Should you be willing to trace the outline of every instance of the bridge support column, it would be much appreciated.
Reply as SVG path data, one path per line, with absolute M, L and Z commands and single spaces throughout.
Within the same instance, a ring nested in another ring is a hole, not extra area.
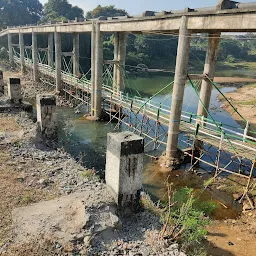
M 79 74 L 79 33 L 73 33 L 73 74 L 74 76 L 78 76 Z
M 143 157 L 144 149 L 144 139 L 141 137 L 130 132 L 126 132 L 116 133 L 109 133 L 107 140 L 106 167 L 106 184 L 113 194 L 120 214 L 129 214 L 138 211 L 140 206 L 139 202 L 140 200 L 140 193 L 142 186 Z
M 61 34 L 56 32 L 55 31 L 55 36 L 54 34 L 55 40 L 55 60 L 56 78 L 56 91 L 59 92 L 61 91 L 61 58 L 62 51 L 61 48 Z
M 95 62 L 96 58 L 95 57 L 95 52 L 96 34 L 96 30 L 95 26 L 97 25 L 93 22 L 92 23 L 91 41 L 91 116 L 94 116 L 95 102 Z
M 48 65 L 51 67 L 53 67 L 53 52 L 54 54 L 53 45 L 53 33 L 49 33 L 48 36 L 48 51 L 47 49 L 48 55 Z
M 118 89 L 116 90 L 123 91 L 124 89 L 124 78 L 123 73 L 124 75 L 124 70 L 126 55 L 126 54 L 127 34 L 123 32 L 118 32 L 115 34 L 114 49 L 114 60 L 118 61 L 118 63 L 115 63 L 114 66 L 114 70 L 113 74 L 114 82 L 113 80 L 114 86 Z
M 38 71 L 38 50 L 37 39 L 37 35 L 34 31 L 32 34 L 32 51 L 33 67 L 33 79 L 36 83 L 37 82 L 39 78 Z
M 8 45 L 9 57 L 9 61 L 11 66 L 14 66 L 14 60 L 13 51 L 12 47 L 13 49 L 12 40 L 12 34 L 8 33 Z
M 24 51 L 24 41 L 23 34 L 21 33 L 19 33 L 19 43 L 20 53 L 20 57 L 21 73 L 24 74 L 25 72 L 25 66 Z
M 100 118 L 102 110 L 101 108 L 102 100 L 102 87 L 103 77 L 102 79 L 103 73 L 103 34 L 100 30 L 100 23 L 96 23 L 96 35 L 94 47 L 95 47 L 95 100 L 94 98 L 95 103 L 95 107 L 94 116 L 96 120 Z
M 209 36 L 208 42 L 208 46 L 204 68 L 204 74 L 208 74 L 207 75 L 211 80 L 213 80 L 215 73 L 216 65 L 216 61 L 218 50 L 218 49 L 220 38 L 221 33 L 216 32 L 218 33 L 210 33 Z M 212 84 L 207 78 L 202 81 L 200 93 L 200 97 L 201 101 L 199 101 L 197 115 L 207 117 L 208 115 L 206 110 L 210 109 L 209 108 L 212 89 Z
M 184 94 L 184 91 L 187 78 L 188 65 L 190 44 L 190 38 L 191 32 L 188 31 L 187 26 L 187 18 L 185 15 L 181 18 L 181 22 L 179 31 L 178 50 L 177 49 L 176 65 L 174 83 L 171 108 L 169 123 L 168 133 L 168 137 L 166 149 L 166 154 L 165 165 L 174 167 L 179 164 L 178 138 L 181 118 L 181 114 Z

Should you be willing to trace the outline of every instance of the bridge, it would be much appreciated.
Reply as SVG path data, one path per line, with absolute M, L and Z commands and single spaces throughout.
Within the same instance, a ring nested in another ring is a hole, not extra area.
M 167 150 L 164 159 L 164 166 L 178 166 L 181 162 L 178 144 L 182 142 L 189 150 L 184 150 L 183 154 L 190 156 L 192 167 L 199 162 L 212 168 L 216 177 L 225 171 L 247 179 L 246 192 L 251 188 L 255 167 L 256 145 L 256 130 L 243 118 L 235 107 L 226 99 L 240 117 L 244 123 L 243 128 L 235 127 L 215 121 L 209 112 L 210 96 L 213 87 L 221 92 L 213 81 L 215 72 L 217 51 L 222 32 L 256 32 L 256 3 L 239 3 L 231 1 L 221 0 L 216 7 L 197 9 L 188 8 L 182 11 L 175 11 L 158 13 L 146 11 L 141 17 L 105 17 L 81 22 L 73 21 L 66 23 L 45 24 L 34 26 L 10 27 L 0 32 L 1 37 L 8 36 L 9 60 L 12 65 L 19 65 L 22 72 L 32 72 L 34 81 L 53 88 L 67 99 L 87 105 L 92 117 L 96 120 L 101 118 L 103 114 L 108 117 L 109 122 L 116 120 L 118 126 L 122 125 L 146 138 L 146 146 L 151 146 L 154 150 L 162 146 Z M 178 47 L 174 82 L 167 85 L 163 90 L 173 86 L 171 107 L 155 101 L 155 95 L 149 98 L 144 98 L 139 95 L 130 95 L 125 92 L 125 72 L 126 42 L 128 33 L 158 34 L 158 32 L 178 35 Z M 208 46 L 203 75 L 195 75 L 188 74 L 188 65 L 191 36 L 196 33 L 208 33 Z M 79 73 L 79 33 L 91 33 L 91 69 L 81 77 Z M 187 83 L 193 87 L 198 98 L 199 104 L 197 113 L 182 112 L 184 90 Z M 103 33 L 114 33 L 114 60 L 103 60 Z M 73 33 L 73 52 L 62 52 L 61 45 L 61 33 Z M 38 47 L 38 34 L 48 34 L 48 48 L 43 48 Z M 32 46 L 24 46 L 24 34 L 32 34 Z M 19 36 L 19 44 L 15 45 L 12 40 L 14 36 Z M 200 94 L 195 88 L 196 83 L 201 84 Z M 214 160 L 210 153 L 212 147 L 216 155 Z M 67 55 L 71 60 L 70 64 L 64 60 Z

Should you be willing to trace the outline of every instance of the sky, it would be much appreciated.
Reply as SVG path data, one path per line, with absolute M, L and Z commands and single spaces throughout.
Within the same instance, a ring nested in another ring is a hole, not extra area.
M 179 10 L 188 7 L 192 8 L 216 6 L 219 0 L 68 0 L 72 5 L 76 5 L 83 9 L 85 13 L 93 9 L 99 5 L 105 6 L 108 5 L 115 5 L 116 8 L 124 9 L 131 15 L 138 15 L 147 10 L 154 11 L 162 11 Z M 248 0 L 241 0 L 238 2 L 255 2 Z M 47 0 L 38 0 L 43 4 L 47 2 Z

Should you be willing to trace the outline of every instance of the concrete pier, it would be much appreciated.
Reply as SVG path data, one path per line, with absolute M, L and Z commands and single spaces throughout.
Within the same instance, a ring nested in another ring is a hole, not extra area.
M 48 94 L 50 95 L 37 95 L 36 103 L 37 111 L 37 121 L 39 128 L 39 132 L 40 130 L 43 139 L 47 144 L 58 141 L 57 140 L 57 136 L 56 119 L 55 115 L 56 107 L 56 99 L 55 95 L 54 95 Z
M 20 55 L 20 59 L 21 73 L 24 74 L 25 72 L 25 66 L 24 51 L 24 38 L 22 33 L 19 33 L 19 41 Z
M 114 60 L 118 62 L 114 64 L 113 80 L 114 78 L 113 84 L 117 89 L 117 91 L 123 91 L 124 89 L 124 71 L 126 55 L 127 35 L 126 33 L 122 32 L 117 32 L 115 33 L 114 48 Z
M 208 42 L 208 46 L 204 68 L 204 74 L 207 74 L 209 78 L 213 81 L 215 73 L 216 66 L 216 62 L 220 37 L 221 33 L 217 32 L 215 33 L 210 33 L 209 36 Z M 207 112 L 205 111 L 209 109 L 209 108 L 212 89 L 212 84 L 208 79 L 204 79 L 201 84 L 200 97 L 202 104 L 199 100 L 197 115 L 207 117 Z
M 8 45 L 9 57 L 9 61 L 11 66 L 14 66 L 14 60 L 13 51 L 12 46 L 13 48 L 12 41 L 12 34 L 8 33 Z
M 9 77 L 7 86 L 8 88 L 8 96 L 11 102 L 11 103 L 20 104 L 22 99 L 21 88 L 20 79 L 18 78 L 10 78 Z
M 53 35 L 55 34 L 51 33 L 48 33 L 48 47 L 47 51 L 48 55 L 48 65 L 51 67 L 53 67 L 54 64 L 53 59 L 54 50 L 53 49 L 53 41 L 54 37 Z
M 4 94 L 4 84 L 3 75 L 3 71 L 0 71 L 0 96 L 3 96 Z
M 39 80 L 38 65 L 38 50 L 37 39 L 37 35 L 34 31 L 32 34 L 32 52 L 33 68 L 33 80 L 37 82 Z
M 55 39 L 55 58 L 56 80 L 56 92 L 60 92 L 61 90 L 62 85 L 61 84 L 61 56 L 62 52 L 61 45 L 61 34 L 56 32 L 55 33 L 54 35 Z
M 129 214 L 132 212 L 137 212 L 139 209 L 140 192 L 142 187 L 143 156 L 144 150 L 144 139 L 141 137 L 130 132 L 123 132 L 119 133 L 109 133 L 107 140 L 106 167 L 106 183 L 112 192 L 118 207 L 119 214 Z
M 166 160 L 165 164 L 168 166 L 174 166 L 178 165 L 179 161 L 178 150 L 178 140 L 182 108 L 184 93 L 185 86 L 187 78 L 188 66 L 189 55 L 190 43 L 190 37 L 191 33 L 187 28 L 187 16 L 183 16 L 181 22 L 179 30 L 179 37 L 176 64 L 174 83 L 171 109 L 169 123 L 168 133 L 168 137 L 166 149 Z
M 94 118 L 99 119 L 101 115 L 102 110 L 101 107 L 102 99 L 102 95 L 103 69 L 103 34 L 100 30 L 100 23 L 96 23 L 96 38 L 94 46 L 95 48 L 95 95 L 94 102 L 95 100 Z
M 79 56 L 80 58 L 79 53 L 79 33 L 73 33 L 73 74 L 74 76 L 78 76 L 79 74 Z
M 96 31 L 95 24 L 93 21 L 92 25 L 91 40 L 91 88 L 91 116 L 94 116 L 95 102 L 95 51 L 96 35 Z

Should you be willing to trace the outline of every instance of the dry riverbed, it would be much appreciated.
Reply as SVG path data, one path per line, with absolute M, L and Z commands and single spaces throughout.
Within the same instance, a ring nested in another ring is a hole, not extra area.
M 233 92 L 227 93 L 225 95 L 234 106 L 246 120 L 248 120 L 250 124 L 254 126 L 256 129 L 256 84 L 250 84 L 237 89 Z M 220 98 L 223 102 L 222 108 L 231 114 L 234 119 L 245 126 L 245 125 L 241 118 L 238 114 L 234 112 L 233 108 L 226 102 L 222 96 L 220 96 Z

